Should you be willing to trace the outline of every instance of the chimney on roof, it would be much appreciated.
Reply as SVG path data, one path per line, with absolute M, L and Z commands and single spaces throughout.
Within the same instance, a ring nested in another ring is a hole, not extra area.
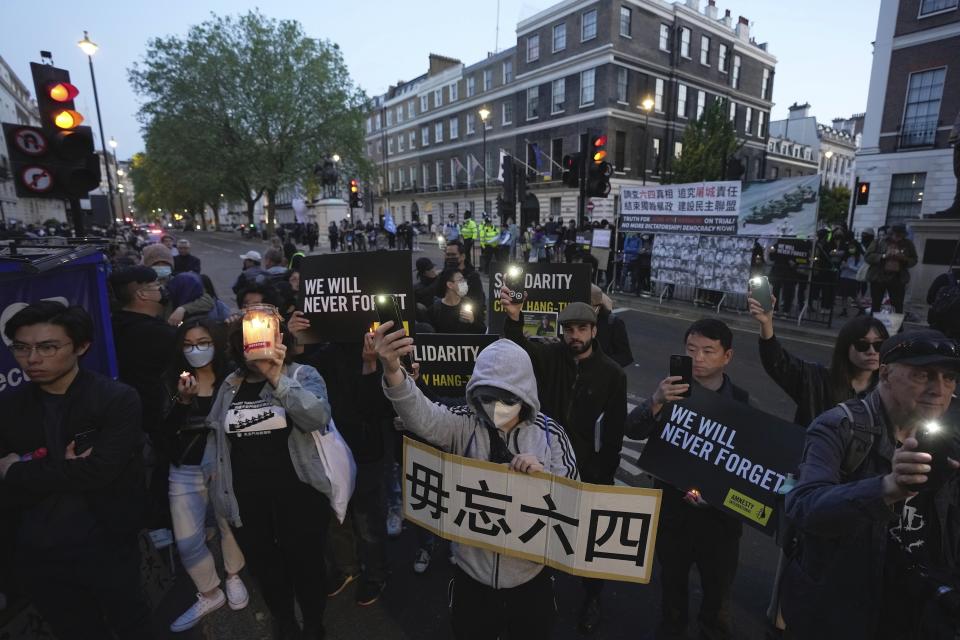
M 730 28 L 732 25 L 732 21 L 731 10 L 727 9 L 724 16 L 721 20 L 726 27 Z
M 750 28 L 749 21 L 743 16 L 739 16 L 738 23 L 736 27 L 736 33 L 739 39 L 745 41 L 749 41 L 749 36 Z
M 700 0 L 686 0 L 686 6 L 694 11 L 699 13 Z
M 796 102 L 788 108 L 789 114 L 789 119 L 800 119 L 809 117 L 810 103 L 798 104 Z
M 708 4 L 705 8 L 705 15 L 711 19 L 716 20 L 718 16 L 718 11 L 715 0 L 708 0 Z

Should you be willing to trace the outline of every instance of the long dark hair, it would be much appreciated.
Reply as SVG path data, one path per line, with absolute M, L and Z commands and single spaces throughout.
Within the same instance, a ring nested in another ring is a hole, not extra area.
M 188 331 L 195 328 L 202 328 L 208 332 L 213 342 L 214 357 L 211 363 L 215 374 L 215 380 L 214 391 L 231 370 L 230 357 L 227 346 L 223 325 L 205 317 L 186 320 L 178 328 L 175 339 L 175 353 L 165 376 L 166 382 L 170 389 L 176 390 L 179 376 L 184 370 L 195 374 L 195 369 L 186 359 L 183 352 L 183 342 Z
M 871 329 L 875 330 L 884 341 L 889 337 L 888 331 L 882 322 L 869 315 L 863 315 L 847 321 L 840 330 L 833 351 L 830 367 L 830 385 L 834 403 L 839 403 L 852 397 L 851 390 L 851 382 L 856 372 L 849 358 L 849 350 L 853 343 L 866 337 Z M 871 388 L 876 384 L 878 377 L 878 370 L 872 375 Z

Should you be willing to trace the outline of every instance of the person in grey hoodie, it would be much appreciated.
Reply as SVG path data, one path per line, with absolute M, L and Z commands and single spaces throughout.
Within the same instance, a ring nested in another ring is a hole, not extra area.
M 541 413 L 533 367 L 525 351 L 510 340 L 499 340 L 480 352 L 466 390 L 467 407 L 449 408 L 429 401 L 400 365 L 400 357 L 413 352 L 413 340 L 400 331 L 388 333 L 393 324 L 389 322 L 379 327 L 375 335 L 375 345 L 383 367 L 383 390 L 407 429 L 445 451 L 466 457 L 506 464 L 514 471 L 529 473 L 539 471 L 574 479 L 578 478 L 576 461 L 572 446 L 562 428 L 555 422 Z M 556 615 L 551 577 L 542 564 L 460 544 L 453 544 L 456 567 L 450 598 L 454 638 L 475 640 L 494 640 L 499 637 L 522 638 L 529 640 L 550 638 Z

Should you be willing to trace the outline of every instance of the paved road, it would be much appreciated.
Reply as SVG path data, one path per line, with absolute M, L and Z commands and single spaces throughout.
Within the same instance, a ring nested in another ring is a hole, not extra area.
M 442 639 L 450 637 L 445 595 L 451 572 L 448 562 L 438 553 L 429 571 L 420 577 L 411 570 L 416 541 L 412 530 L 406 530 L 399 540 L 388 544 L 392 575 L 382 599 L 372 607 L 360 608 L 353 603 L 350 590 L 331 600 L 326 614 L 331 639 L 375 638 L 386 640 Z M 627 368 L 629 397 L 633 400 L 650 395 L 666 372 L 669 354 L 680 352 L 686 321 L 632 309 L 617 310 L 626 322 L 637 363 Z M 733 614 L 737 639 L 764 638 L 764 616 L 777 555 L 776 548 L 767 537 L 745 526 L 740 555 L 741 562 L 734 589 Z M 603 597 L 605 619 L 595 638 L 641 640 L 652 638 L 660 602 L 656 573 L 651 586 L 609 583 Z M 738 384 L 748 389 L 763 410 L 789 420 L 795 411 L 792 401 L 764 374 L 757 355 L 756 334 L 736 329 L 734 343 L 735 355 L 728 372 Z M 249 249 L 264 250 L 264 243 L 241 240 L 236 234 L 191 233 L 194 251 L 226 301 L 233 296 L 230 288 L 240 268 L 239 255 Z M 225 608 L 209 617 L 203 628 L 176 637 L 183 638 L 229 638 L 237 640 L 268 638 L 263 602 L 257 597 L 246 611 L 232 613 Z M 574 627 L 582 595 L 577 578 L 558 573 L 556 582 L 560 616 L 555 638 L 570 639 L 578 637 Z M 175 587 L 158 609 L 158 622 L 167 623 L 192 602 L 193 586 L 181 570 Z M 635 464 L 641 443 L 626 441 L 617 480 L 635 486 L 650 486 L 650 481 Z M 804 358 L 825 362 L 829 359 L 829 346 L 819 339 L 784 338 L 787 348 Z M 440 251 L 432 244 L 421 254 L 440 261 Z M 690 582 L 694 601 L 692 611 L 696 611 L 699 596 L 696 577 Z

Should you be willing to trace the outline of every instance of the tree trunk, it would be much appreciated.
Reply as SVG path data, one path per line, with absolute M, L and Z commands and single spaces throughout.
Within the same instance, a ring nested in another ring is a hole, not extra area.
M 267 225 L 268 233 L 271 237 L 274 234 L 276 226 L 276 203 L 275 205 L 276 190 L 272 189 L 267 189 Z
M 218 230 L 221 226 L 221 223 L 219 213 L 219 201 L 215 201 L 210 204 L 211 208 L 213 212 L 213 215 L 215 226 Z
M 247 218 L 249 226 L 254 226 L 254 211 L 256 200 L 252 200 L 248 198 L 245 200 L 247 208 Z

